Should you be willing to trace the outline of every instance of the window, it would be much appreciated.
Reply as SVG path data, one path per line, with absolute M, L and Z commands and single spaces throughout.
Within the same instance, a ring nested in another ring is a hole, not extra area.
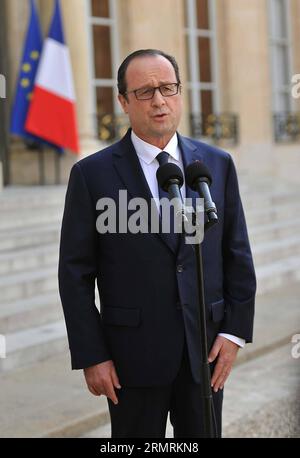
M 91 32 L 92 66 L 92 84 L 94 89 L 93 94 L 96 107 L 96 113 L 98 117 L 107 114 L 113 114 L 120 111 L 117 102 L 116 75 L 119 62 L 118 36 L 116 16 L 116 0 L 90 0 L 89 5 L 89 24 Z
M 201 114 L 204 118 L 219 110 L 217 77 L 216 38 L 215 15 L 215 0 L 185 0 L 185 29 L 188 64 L 188 86 L 190 110 L 192 114 L 197 115 Z
M 290 94 L 291 64 L 291 41 L 289 27 L 289 0 L 269 0 L 269 24 L 270 44 L 271 66 L 272 90 L 273 112 L 290 112 L 292 109 L 292 99 Z

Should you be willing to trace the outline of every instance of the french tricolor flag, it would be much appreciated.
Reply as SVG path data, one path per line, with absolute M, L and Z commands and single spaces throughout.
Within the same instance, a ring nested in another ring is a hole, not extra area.
M 78 154 L 79 150 L 76 117 L 75 97 L 69 51 L 65 43 L 60 6 L 59 0 L 56 0 L 54 13 L 51 24 L 48 36 L 45 41 L 36 77 L 33 95 L 26 120 L 25 129 L 29 132 L 63 148 L 67 148 Z

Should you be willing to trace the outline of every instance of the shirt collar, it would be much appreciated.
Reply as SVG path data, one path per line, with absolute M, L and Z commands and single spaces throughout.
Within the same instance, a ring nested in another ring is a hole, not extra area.
M 133 130 L 131 132 L 131 139 L 137 154 L 139 158 L 143 160 L 146 164 L 150 164 L 162 150 L 154 145 L 148 143 L 141 139 L 135 134 Z M 177 132 L 172 137 L 169 142 L 163 150 L 169 154 L 173 159 L 179 161 L 179 154 Z

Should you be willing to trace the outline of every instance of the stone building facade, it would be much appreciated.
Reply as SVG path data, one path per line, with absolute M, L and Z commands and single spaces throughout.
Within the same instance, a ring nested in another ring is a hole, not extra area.
M 127 54 L 138 48 L 159 48 L 175 56 L 181 70 L 185 111 L 180 128 L 180 132 L 218 145 L 232 153 L 239 170 L 300 182 L 298 167 L 300 163 L 300 98 L 292 97 L 292 76 L 300 73 L 300 0 L 61 0 L 66 40 L 70 50 L 77 102 L 77 116 L 81 150 L 79 158 L 92 153 L 121 136 L 128 125 L 117 102 L 116 74 L 119 64 Z M 43 152 L 27 148 L 22 141 L 8 134 L 9 119 L 29 12 L 29 2 L 22 0 L 1 0 L 0 33 L 0 72 L 6 79 L 6 99 L 0 98 L 0 160 L 2 185 L 25 185 L 66 183 L 71 166 L 79 157 L 67 151 L 62 157 L 49 149 Z M 53 0 L 36 0 L 39 11 L 44 34 L 48 29 L 54 3 Z

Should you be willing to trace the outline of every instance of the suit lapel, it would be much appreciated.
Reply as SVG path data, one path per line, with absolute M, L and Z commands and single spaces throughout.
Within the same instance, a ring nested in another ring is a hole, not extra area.
M 124 184 L 124 187 L 132 198 L 137 197 L 143 198 L 147 201 L 148 209 L 148 214 L 144 215 L 148 222 L 148 230 L 151 231 L 151 200 L 153 197 L 142 169 L 137 155 L 131 140 L 131 129 L 129 129 L 126 135 L 119 143 L 118 149 L 113 153 L 114 161 L 114 165 L 120 177 Z M 188 139 L 178 134 L 178 143 L 181 151 L 184 170 L 191 163 L 197 160 L 203 160 L 203 153 Z M 169 235 L 164 233 L 154 233 L 153 236 L 159 237 L 169 248 L 175 255 L 176 253 L 172 244 Z M 196 208 L 196 200 L 199 196 L 197 192 L 193 191 L 186 184 L 186 197 L 191 198 L 194 208 Z M 184 242 L 184 237 L 181 235 L 178 249 L 180 250 Z
M 139 162 L 138 158 L 130 138 L 131 129 L 129 129 L 126 135 L 119 144 L 118 150 L 113 153 L 114 157 L 114 165 L 127 190 L 131 197 L 141 197 L 146 199 L 148 204 L 150 204 L 152 195 Z
M 195 145 L 186 138 L 185 138 L 178 134 L 178 136 L 179 146 L 182 154 L 182 158 L 184 169 L 185 171 L 187 167 L 187 166 L 193 162 L 197 160 L 202 160 L 203 158 L 201 151 L 199 151 Z M 185 184 L 186 196 L 193 199 L 193 205 L 195 205 L 196 200 L 195 202 L 196 197 L 199 197 L 199 195 L 189 187 Z
M 124 138 L 120 141 L 118 149 L 113 153 L 114 159 L 114 165 L 125 187 L 132 198 L 136 197 L 140 197 L 146 200 L 148 208 L 148 214 L 144 215 L 148 222 L 148 230 L 151 231 L 151 200 L 153 197 L 142 169 L 137 155 L 131 140 L 131 130 L 130 128 Z M 174 254 L 174 249 L 168 234 L 162 233 L 154 233 L 153 236 L 158 236 L 171 250 Z

